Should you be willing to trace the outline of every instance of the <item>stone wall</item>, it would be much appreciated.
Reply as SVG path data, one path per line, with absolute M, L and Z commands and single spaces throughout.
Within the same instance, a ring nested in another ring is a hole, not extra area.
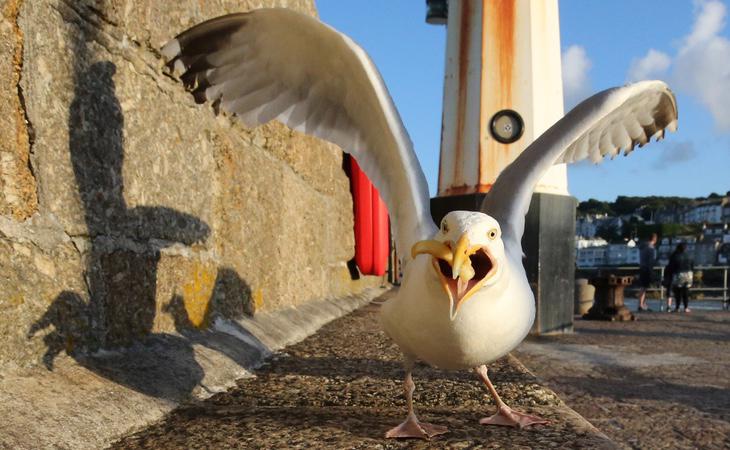
M 209 105 L 196 105 L 177 81 L 166 74 L 158 50 L 167 40 L 193 24 L 218 15 L 265 6 L 284 6 L 315 15 L 312 0 L 182 0 L 171 2 L 152 0 L 0 0 L 0 276 L 0 365 L 30 366 L 42 361 L 50 368 L 59 353 L 130 344 L 140 337 L 187 327 L 205 328 L 214 314 L 234 317 L 296 305 L 317 299 L 347 295 L 381 283 L 372 276 L 353 281 L 346 263 L 353 256 L 352 209 L 348 181 L 342 169 L 342 157 L 338 147 L 301 135 L 275 122 L 250 130 L 224 117 L 216 117 Z

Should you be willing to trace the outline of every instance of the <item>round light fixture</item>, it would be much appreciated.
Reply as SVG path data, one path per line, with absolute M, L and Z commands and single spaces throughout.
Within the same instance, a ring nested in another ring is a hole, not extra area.
M 490 125 L 490 131 L 493 137 L 500 143 L 509 144 L 518 140 L 522 135 L 524 131 L 524 122 L 520 115 L 515 110 L 506 109 L 498 112 L 493 116 Z

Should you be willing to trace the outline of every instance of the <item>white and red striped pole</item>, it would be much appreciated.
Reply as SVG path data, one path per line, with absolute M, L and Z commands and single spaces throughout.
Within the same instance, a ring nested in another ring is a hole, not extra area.
M 563 115 L 558 0 L 448 0 L 446 72 L 444 87 L 443 118 L 438 188 L 438 197 L 487 192 L 501 171 L 512 161 L 537 137 Z M 568 195 L 566 167 L 558 164 L 538 184 L 536 192 Z
M 479 210 L 483 199 L 501 172 L 531 143 L 563 115 L 563 103 L 558 5 L 556 0 L 428 0 L 429 12 L 440 10 L 430 6 L 447 3 L 447 46 L 438 193 L 431 201 L 431 211 L 437 223 L 449 210 Z M 550 333 L 571 331 L 573 318 L 575 199 L 568 194 L 566 166 L 561 164 L 553 167 L 538 183 L 527 215 L 523 242 L 525 271 L 536 298 L 536 317 L 533 333 Z

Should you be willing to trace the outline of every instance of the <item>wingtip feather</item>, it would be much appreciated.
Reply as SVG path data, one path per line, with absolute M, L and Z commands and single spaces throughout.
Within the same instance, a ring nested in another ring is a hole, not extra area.
M 176 38 L 171 40 L 164 45 L 160 51 L 163 56 L 169 61 L 176 57 L 180 54 L 181 50 L 180 42 Z
M 185 65 L 182 60 L 178 59 L 174 61 L 172 68 L 173 69 L 173 73 L 177 74 L 178 76 L 183 74 L 187 71 L 187 67 Z

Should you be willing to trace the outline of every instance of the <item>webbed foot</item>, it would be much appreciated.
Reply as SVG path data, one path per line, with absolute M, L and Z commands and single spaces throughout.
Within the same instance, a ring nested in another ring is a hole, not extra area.
M 386 432 L 385 437 L 388 438 L 418 438 L 428 440 L 435 436 L 449 432 L 446 427 L 419 421 L 415 414 L 409 414 L 404 422 Z
M 509 426 L 523 428 L 534 425 L 550 423 L 548 421 L 539 417 L 512 410 L 511 408 L 503 404 L 504 405 L 499 406 L 497 413 L 491 416 L 480 420 L 480 424 L 487 425 Z

